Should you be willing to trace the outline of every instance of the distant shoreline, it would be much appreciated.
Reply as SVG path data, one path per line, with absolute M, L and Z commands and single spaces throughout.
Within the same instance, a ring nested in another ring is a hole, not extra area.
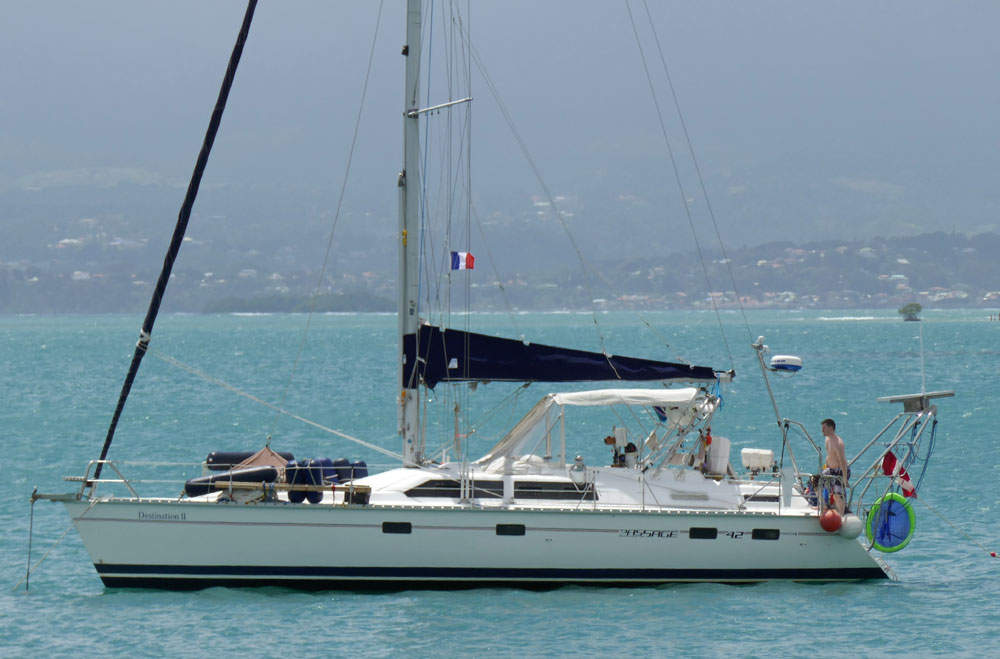
M 161 316 L 233 316 L 260 317 L 285 315 L 296 316 L 312 313 L 331 316 L 344 315 L 396 316 L 395 310 L 351 309 L 325 310 L 321 309 L 268 310 L 240 309 L 189 311 L 168 309 L 161 311 Z M 498 310 L 494 309 L 473 309 L 466 312 L 452 312 L 454 316 L 469 315 L 498 316 L 509 314 L 522 315 L 572 315 L 687 312 L 714 313 L 712 308 L 686 307 L 687 308 L 639 309 L 619 308 L 597 309 L 583 308 Z M 827 320 L 870 320 L 908 322 L 893 309 L 883 307 L 871 308 L 860 307 L 846 308 L 794 307 L 755 307 L 744 310 L 750 313 L 759 312 L 783 312 L 792 313 L 811 312 L 832 314 Z M 145 312 L 139 311 L 64 311 L 10 312 L 0 311 L 0 317 L 107 316 L 140 316 Z M 966 312 L 981 311 L 986 319 L 1000 322 L 1000 307 L 958 306 L 924 309 L 920 322 L 931 320 L 928 316 L 939 316 L 952 312 Z M 720 308 L 718 313 L 727 314 L 740 313 L 738 308 Z M 880 314 L 876 316 L 859 316 L 858 313 Z

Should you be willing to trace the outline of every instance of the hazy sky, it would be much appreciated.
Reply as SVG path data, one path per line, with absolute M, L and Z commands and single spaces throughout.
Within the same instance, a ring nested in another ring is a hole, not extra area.
M 650 2 L 653 18 L 720 225 L 732 243 L 925 231 L 1000 229 L 1000 39 L 1000 2 L 778 2 Z M 187 182 L 246 3 L 242 2 L 168 1 L 0 1 L 0 197 L 11 190 L 82 184 L 106 185 L 119 179 L 181 185 Z M 475 42 L 553 193 L 582 198 L 592 204 L 637 194 L 665 205 L 676 219 L 683 214 L 624 2 L 475 1 L 467 18 Z M 376 1 L 261 1 L 206 179 L 206 185 L 337 189 L 342 175 L 378 9 Z M 395 176 L 400 166 L 403 0 L 390 0 L 384 6 L 370 93 L 352 177 L 372 208 L 395 205 Z M 474 166 L 479 204 L 521 206 L 538 189 L 483 84 L 476 79 Z M 689 197 L 698 193 L 662 74 L 653 71 Z M 641 28 L 651 63 L 658 67 L 648 25 Z M 633 2 L 633 12 L 645 25 L 644 8 Z

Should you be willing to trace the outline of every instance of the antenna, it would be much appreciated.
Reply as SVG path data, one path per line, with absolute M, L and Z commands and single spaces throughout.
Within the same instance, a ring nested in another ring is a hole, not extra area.
M 755 342 L 751 346 L 755 350 L 768 393 L 772 403 L 776 417 L 776 419 L 779 429 L 781 428 L 782 420 L 770 383 L 767 373 L 769 369 L 765 364 L 764 359 L 764 353 L 768 352 L 769 348 L 764 343 L 764 336 L 759 336 Z
M 926 394 L 925 358 L 924 353 L 923 332 L 922 329 L 923 325 L 921 320 L 919 324 L 920 354 L 921 382 L 921 393 Z

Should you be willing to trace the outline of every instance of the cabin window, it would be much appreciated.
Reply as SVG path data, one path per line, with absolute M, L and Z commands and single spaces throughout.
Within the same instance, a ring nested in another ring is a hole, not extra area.
M 570 481 L 559 482 L 547 481 L 514 481 L 514 499 L 577 500 L 596 501 L 598 497 L 595 488 L 585 486 L 581 487 Z
M 699 527 L 691 527 L 689 530 L 689 539 L 716 539 L 718 534 L 717 528 Z
M 771 503 L 776 503 L 779 501 L 779 497 L 775 495 L 763 495 L 757 494 L 755 495 L 745 495 L 744 497 L 745 501 L 749 501 Z
M 534 481 L 514 480 L 514 497 L 518 499 L 553 500 L 596 501 L 598 497 L 594 487 L 578 486 L 570 481 Z M 413 498 L 460 498 L 460 482 L 452 479 L 435 479 L 426 481 L 405 491 L 406 496 Z M 475 480 L 473 484 L 473 497 L 479 499 L 498 499 L 503 497 L 503 482 L 498 480 Z
M 501 536 L 524 536 L 526 531 L 524 524 L 496 524 L 496 535 Z
M 382 532 L 388 534 L 412 534 L 412 524 L 408 522 L 382 522 Z
M 460 498 L 460 481 L 449 479 L 437 479 L 427 481 L 405 491 L 405 495 L 412 498 L 417 497 Z M 473 498 L 503 498 L 503 483 L 499 481 L 473 481 Z
M 752 534 L 752 539 L 757 540 L 778 540 L 780 535 L 780 529 L 753 529 Z

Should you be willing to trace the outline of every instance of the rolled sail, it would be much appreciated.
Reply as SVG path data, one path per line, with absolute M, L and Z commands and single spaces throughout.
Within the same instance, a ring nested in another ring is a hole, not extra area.
M 488 381 L 545 382 L 630 381 L 712 382 L 718 377 L 713 368 L 621 356 L 610 356 L 600 353 L 529 343 L 522 341 L 424 325 L 416 333 L 404 335 L 404 354 L 403 387 L 414 387 L 421 383 L 431 388 L 442 382 Z

